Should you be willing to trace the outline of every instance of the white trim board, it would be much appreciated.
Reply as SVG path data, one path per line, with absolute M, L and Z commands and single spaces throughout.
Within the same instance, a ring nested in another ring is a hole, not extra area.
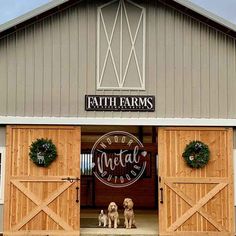
M 90 118 L 84 117 L 31 117 L 9 116 L 0 116 L 0 124 L 32 124 L 39 125 L 44 124 L 53 125 L 131 125 L 154 126 L 212 126 L 212 127 L 216 126 L 220 126 L 229 127 L 236 126 L 236 119 L 208 119 L 202 118 L 198 119 L 194 118 L 104 118 L 88 117 Z

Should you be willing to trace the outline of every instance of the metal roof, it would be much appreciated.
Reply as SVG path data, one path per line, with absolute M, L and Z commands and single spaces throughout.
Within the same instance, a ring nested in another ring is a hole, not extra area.
M 73 3 L 78 2 L 80 1 L 70 0 L 54 0 L 50 2 L 29 12 L 18 17 L 1 25 L 0 26 L 0 34 L 2 35 L 6 32 L 7 35 L 8 30 L 14 28 L 16 29 L 18 25 L 20 25 L 38 16 L 50 11 L 51 10 L 55 9 L 61 5 L 65 3 Z M 227 29 L 229 30 L 224 32 L 232 31 L 236 34 L 236 25 L 200 7 L 188 0 L 158 0 L 164 4 L 168 5 L 172 5 L 172 3 L 178 4 L 187 9 L 184 10 L 190 10 L 212 21 L 218 25 L 221 26 L 221 31 L 222 27 Z M 232 35 L 235 36 L 235 34 Z
M 5 31 L 22 23 L 35 17 L 52 9 L 59 6 L 64 3 L 70 1 L 68 0 L 53 0 L 48 3 L 43 5 L 16 18 L 5 23 L 1 25 L 0 26 L 0 33 Z
M 178 3 L 188 8 L 189 9 L 193 10 L 194 12 L 198 13 L 203 16 L 219 24 L 236 32 L 236 25 L 221 17 L 214 14 L 195 4 L 188 0 L 173 0 L 173 1 Z

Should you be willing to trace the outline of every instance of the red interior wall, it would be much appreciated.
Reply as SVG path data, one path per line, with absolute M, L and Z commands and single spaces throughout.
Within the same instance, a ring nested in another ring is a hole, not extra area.
M 109 203 L 112 201 L 116 202 L 121 209 L 124 198 L 128 197 L 133 199 L 136 208 L 155 208 L 157 200 L 156 198 L 157 194 L 156 193 L 157 189 L 156 164 L 155 156 L 153 156 L 151 160 L 151 177 L 147 178 L 141 178 L 131 185 L 126 187 L 120 188 L 116 188 L 110 187 L 106 185 L 101 182 L 95 177 L 92 181 L 92 177 L 88 177 L 84 176 L 81 177 L 81 206 L 91 206 L 106 209 Z M 94 183 L 94 189 L 92 188 Z

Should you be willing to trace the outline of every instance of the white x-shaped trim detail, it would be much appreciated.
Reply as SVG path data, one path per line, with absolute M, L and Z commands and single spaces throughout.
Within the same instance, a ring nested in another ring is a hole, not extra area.
M 141 84 L 134 85 L 134 89 L 145 89 L 145 13 L 145 9 L 137 4 L 129 0 L 120 0 L 117 7 L 115 15 L 114 22 L 112 26 L 111 34 L 109 36 L 107 29 L 107 24 L 111 22 L 105 22 L 103 11 L 103 8 L 107 7 L 112 4 L 119 0 L 114 0 L 105 4 L 98 8 L 98 14 L 97 18 L 98 22 L 98 28 L 97 49 L 98 47 L 97 56 L 97 89 L 103 89 L 108 88 L 109 90 L 109 85 L 103 85 L 104 76 L 106 68 L 108 65 L 108 59 L 109 55 L 110 55 L 117 83 L 118 89 L 128 89 L 124 86 L 127 79 L 133 79 L 131 78 L 127 78 L 128 70 L 131 65 L 131 61 L 132 55 L 134 56 L 135 64 L 137 71 L 139 82 Z M 126 3 L 129 3 L 134 6 L 140 9 L 140 15 L 137 23 L 137 27 L 134 31 L 135 33 L 133 36 L 132 34 L 130 22 L 127 10 Z M 129 52 L 127 62 L 123 64 L 125 59 L 123 57 L 123 29 L 124 21 L 127 25 L 128 33 L 131 43 L 131 48 L 128 48 Z M 112 44 L 114 37 L 114 33 L 118 24 L 118 17 L 120 24 L 120 36 L 119 40 L 120 48 L 116 48 L 113 50 L 119 50 L 119 66 L 116 63 L 116 59 L 112 50 Z M 105 54 L 105 58 L 100 71 L 100 30 L 101 25 L 102 25 L 107 43 L 107 50 Z M 142 39 L 143 43 L 142 58 L 142 63 L 138 58 L 135 46 L 138 34 L 140 31 L 141 24 L 143 27 L 143 31 L 141 32 L 143 35 Z M 142 66 L 142 72 L 140 67 Z M 118 72 L 118 67 L 120 68 Z

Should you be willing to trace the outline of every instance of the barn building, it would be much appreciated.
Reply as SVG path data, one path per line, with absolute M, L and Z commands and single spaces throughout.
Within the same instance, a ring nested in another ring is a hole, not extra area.
M 236 155 L 236 26 L 185 0 L 83 0 L 54 0 L 47 4 L 0 26 L 0 205 L 0 230 L 5 236 L 22 235 L 36 236 L 43 235 L 99 235 L 100 230 L 102 235 L 165 235 L 226 236 L 235 235 L 235 205 L 234 192 L 233 159 Z M 116 202 L 121 220 L 123 220 L 123 200 L 128 197 L 133 200 L 137 227 L 131 229 L 97 228 L 97 217 L 101 208 L 106 210 L 109 202 Z M 50 157 L 53 162 L 45 166 Z M 185 150 L 192 151 L 184 157 Z

